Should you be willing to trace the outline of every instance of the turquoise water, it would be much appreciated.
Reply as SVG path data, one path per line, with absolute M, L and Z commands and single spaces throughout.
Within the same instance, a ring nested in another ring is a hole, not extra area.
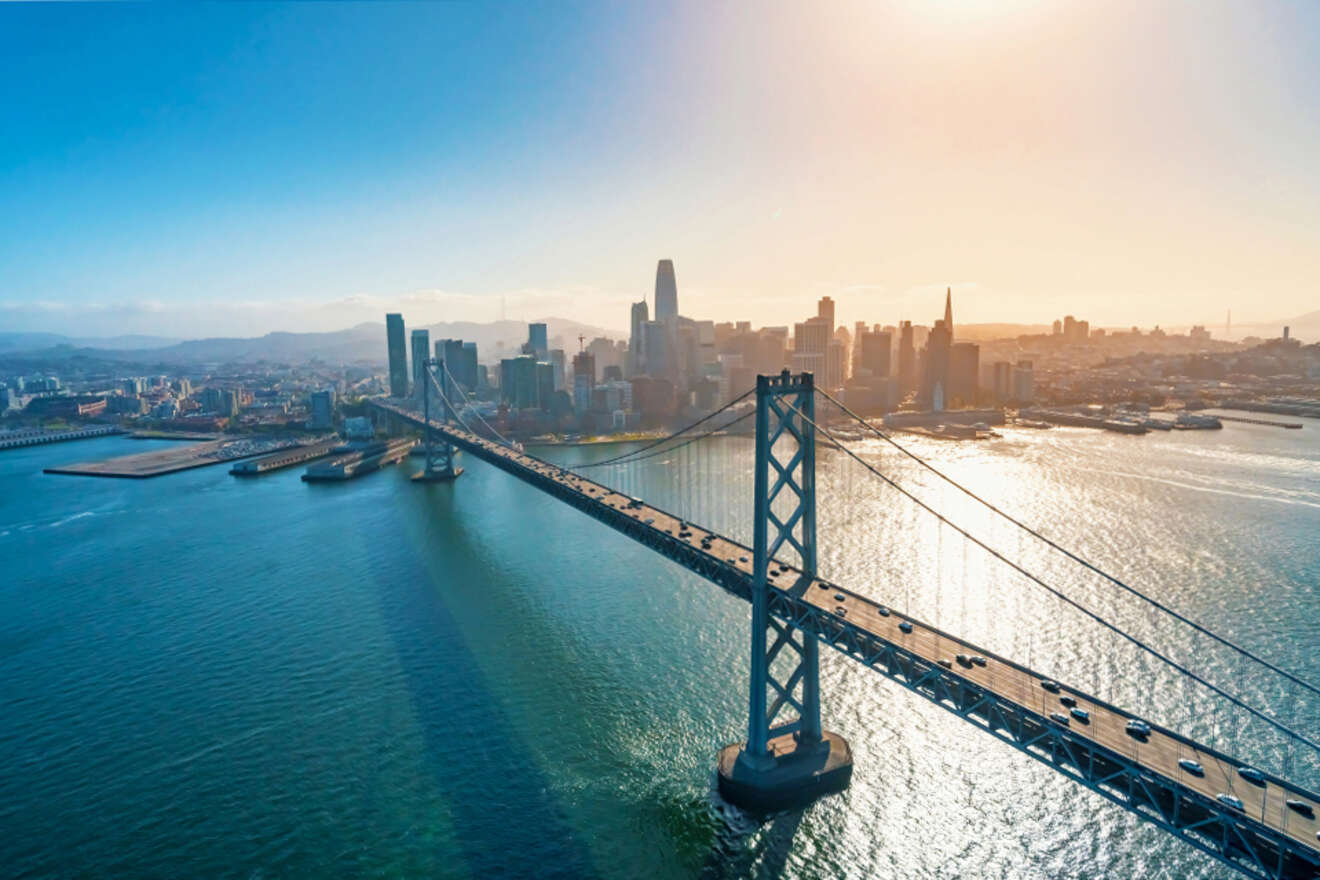
M 475 460 L 454 486 L 409 484 L 414 462 L 341 485 L 302 484 L 297 468 L 239 481 L 217 466 L 141 482 L 43 475 L 42 467 L 152 448 L 150 442 L 111 438 L 3 452 L 0 467 L 0 874 L 12 876 L 635 877 L 1230 877 L 1225 869 L 933 706 L 833 653 L 823 658 L 826 725 L 850 738 L 858 761 L 848 793 L 759 828 L 717 801 L 712 770 L 717 749 L 743 736 L 748 606 L 552 499 Z M 1315 676 L 1320 618 L 1320 423 L 1298 432 L 1255 426 L 1134 438 L 1079 430 L 1015 431 L 986 444 L 904 441 L 1073 547 L 1293 669 Z M 1110 646 L 833 453 L 821 453 L 822 570 L 840 581 L 1154 716 L 1312 775 L 1313 769 L 1226 717 L 1216 719 L 1151 663 Z M 742 529 L 750 500 L 746 441 L 729 439 L 650 461 L 642 471 L 600 475 L 708 523 Z M 961 519 L 1130 625 L 1157 627 L 1148 617 L 948 494 L 942 500 Z M 1294 722 L 1317 729 L 1316 705 L 1167 630 L 1166 639 Z M 871 442 L 866 456 L 934 500 L 947 491 Z M 599 459 L 618 449 L 546 449 L 557 460 Z M 695 467 L 739 478 L 691 477 Z

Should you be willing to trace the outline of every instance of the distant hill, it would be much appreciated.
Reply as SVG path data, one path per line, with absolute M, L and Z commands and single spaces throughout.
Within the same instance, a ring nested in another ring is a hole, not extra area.
M 297 364 L 315 359 L 333 363 L 364 362 L 382 364 L 387 361 L 385 324 L 368 322 L 343 330 L 319 333 L 276 332 L 253 338 L 209 338 L 179 341 L 149 337 L 117 337 L 107 340 L 79 340 L 53 334 L 0 334 L 0 353 L 31 355 L 57 361 L 77 356 L 136 363 L 167 364 L 269 361 Z M 490 323 L 458 322 L 424 325 L 432 342 L 442 338 L 458 338 L 477 343 L 481 360 L 488 362 L 501 356 L 513 355 L 527 338 L 528 324 L 520 321 L 499 321 Z M 584 336 L 588 341 L 601 335 L 616 340 L 624 334 L 561 318 L 544 318 L 551 347 L 561 347 L 570 353 L 577 351 L 577 336 Z M 125 344 L 125 340 L 138 340 L 137 346 Z
M 1320 341 L 1320 311 L 1315 311 L 1292 318 L 1266 323 L 1233 325 L 1231 339 L 1239 340 L 1252 335 L 1264 338 L 1276 338 L 1282 335 L 1282 328 L 1287 325 L 1290 329 L 1290 336 L 1305 342 L 1313 342 Z M 1211 333 L 1215 332 L 1215 327 L 1209 327 Z
M 43 333 L 0 333 L 0 352 L 29 351 L 50 348 L 61 345 L 112 351 L 150 349 L 176 344 L 181 340 L 163 337 L 139 335 L 125 335 L 110 337 L 71 337 L 59 334 Z
M 978 324 L 958 324 L 955 320 L 955 336 L 962 341 L 973 340 L 980 340 L 985 341 L 1013 338 L 1022 335 L 1049 334 L 1052 330 L 1052 326 L 1043 324 L 982 323 Z

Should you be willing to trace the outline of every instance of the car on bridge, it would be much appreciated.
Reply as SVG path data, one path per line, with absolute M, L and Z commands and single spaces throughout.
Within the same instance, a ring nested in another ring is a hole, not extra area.
M 1289 809 L 1311 819 L 1315 819 L 1315 812 L 1311 805 L 1303 801 L 1294 799 L 1289 799 L 1285 802 Z
M 1262 772 L 1252 767 L 1243 766 L 1238 768 L 1238 773 L 1242 778 L 1255 785 L 1262 787 L 1266 785 L 1266 778 Z

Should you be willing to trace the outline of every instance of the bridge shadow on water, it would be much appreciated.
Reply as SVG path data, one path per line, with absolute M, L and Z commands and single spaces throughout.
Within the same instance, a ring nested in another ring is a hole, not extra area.
M 522 735 L 483 670 L 470 627 L 473 609 L 456 606 L 452 591 L 484 586 L 494 576 L 452 493 L 452 486 L 438 485 L 417 491 L 415 503 L 427 510 L 423 541 L 444 540 L 442 568 L 422 550 L 377 582 L 377 601 L 411 698 L 432 779 L 449 808 L 455 844 L 464 864 L 452 873 L 483 877 L 599 877 L 592 859 L 591 828 L 579 828 L 558 798 L 553 782 L 541 768 L 539 751 Z M 712 773 L 703 819 L 691 813 L 678 820 L 683 830 L 669 830 L 697 844 L 682 861 L 702 880 L 774 880 L 784 876 L 805 814 L 802 810 L 777 815 L 762 825 L 720 797 Z M 388 519 L 387 531 L 395 536 L 416 532 L 416 507 L 403 502 Z M 700 798 L 690 804 L 701 812 Z M 535 628 L 534 617 L 522 622 Z
M 805 810 L 797 810 L 776 815 L 764 824 L 759 824 L 736 808 L 724 802 L 712 788 L 712 808 L 719 817 L 720 825 L 699 875 L 702 880 L 741 880 L 746 877 L 755 880 L 776 880 L 784 875 L 797 834 L 805 815 Z
M 597 876 L 588 847 L 558 803 L 530 745 L 522 739 L 486 680 L 461 625 L 445 604 L 442 587 L 471 580 L 460 576 L 461 564 L 454 567 L 451 584 L 437 584 L 419 552 L 406 570 L 379 581 L 378 603 L 410 694 L 433 782 L 448 804 L 454 836 L 466 870 L 442 871 L 443 876 L 468 874 L 473 877 L 558 877 L 589 878 Z M 406 534 L 404 505 L 390 523 L 392 535 Z M 436 502 L 435 517 L 454 513 L 449 504 Z M 448 546 L 447 553 L 461 556 L 465 551 L 460 541 Z M 434 495 L 447 495 L 446 486 Z

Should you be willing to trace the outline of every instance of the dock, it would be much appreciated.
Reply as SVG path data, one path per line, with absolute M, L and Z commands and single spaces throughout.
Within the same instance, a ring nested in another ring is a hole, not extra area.
M 298 440 L 291 438 L 230 438 L 194 443 L 106 459 L 100 461 L 84 462 L 44 469 L 45 473 L 52 474 L 141 479 L 262 455 L 299 446 Z
M 417 441 L 410 438 L 401 438 L 385 441 L 379 441 L 358 445 L 349 444 L 337 447 L 331 453 L 335 456 L 329 460 L 312 464 L 300 478 L 307 482 L 341 482 L 372 472 L 390 464 L 394 464 L 405 458 Z
M 168 431 L 152 429 L 137 429 L 130 434 L 131 439 L 144 440 L 198 441 L 208 441 L 225 439 L 224 433 L 206 432 L 176 431 Z
M 1303 428 L 1303 424 L 1299 422 L 1285 422 L 1263 419 L 1234 416 L 1217 415 L 1216 417 L 1222 421 L 1227 421 L 1253 424 L 1299 430 Z
M 254 476 L 322 458 L 328 455 L 341 446 L 341 441 L 337 438 L 288 450 L 284 450 L 256 458 L 243 460 L 233 466 L 230 470 L 230 475 L 241 476 Z
M 63 431 L 42 431 L 38 430 L 15 432 L 0 435 L 0 450 L 18 448 L 51 443 L 123 434 L 123 430 L 116 426 L 101 425 L 97 426 Z
M 1211 408 L 1232 410 L 1298 417 L 1320 418 L 1320 401 L 1300 400 L 1280 400 L 1258 401 L 1229 399 Z
M 1094 415 L 1066 410 L 1042 409 L 1020 410 L 1020 417 L 1035 422 L 1074 427 L 1087 427 L 1134 435 L 1140 435 L 1148 432 L 1148 427 L 1144 422 L 1098 414 Z

